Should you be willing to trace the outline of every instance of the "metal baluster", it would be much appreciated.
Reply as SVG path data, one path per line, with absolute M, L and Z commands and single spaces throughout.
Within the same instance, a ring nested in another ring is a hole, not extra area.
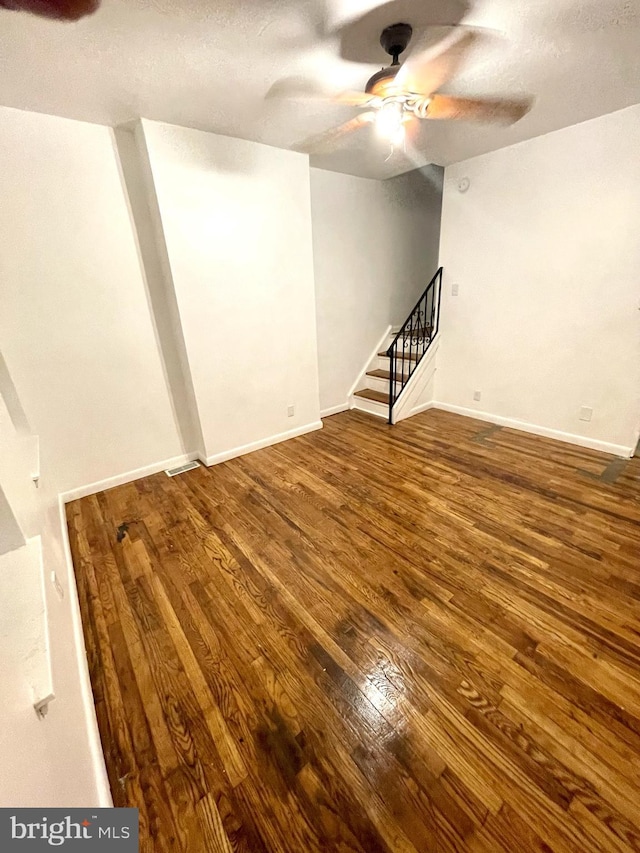
M 396 345 L 394 341 L 389 351 L 390 357 L 389 366 L 390 364 L 389 394 L 389 408 L 388 423 L 392 425 L 392 412 L 394 400 L 394 369 Z
M 436 289 L 435 284 L 431 291 L 431 297 L 429 317 L 430 319 L 429 321 L 431 326 L 432 332 L 432 338 L 433 334 L 435 319 L 435 293 Z
M 393 408 L 404 388 L 438 332 L 439 323 L 441 285 L 443 268 L 440 267 L 428 285 L 387 351 L 390 360 L 389 397 L 389 423 L 393 424 Z M 402 347 L 401 359 L 398 359 L 398 346 Z M 409 347 L 407 353 L 407 334 L 409 338 Z M 408 359 L 408 365 L 404 364 Z
M 410 348 L 410 355 L 411 357 L 413 349 L 413 342 L 416 338 L 417 330 L 416 326 L 417 316 L 415 311 L 414 311 L 411 318 L 411 323 L 412 331 L 411 329 Z M 411 375 L 413 371 L 413 366 L 414 362 L 410 356 L 408 360 L 408 375 L 406 379 L 406 382 Z M 403 384 L 405 384 L 405 379 L 403 376 Z M 417 343 L 416 345 L 416 354 L 417 352 Z
M 403 328 L 402 347 L 402 364 L 400 376 L 401 390 L 404 386 L 405 368 L 406 346 L 406 324 Z

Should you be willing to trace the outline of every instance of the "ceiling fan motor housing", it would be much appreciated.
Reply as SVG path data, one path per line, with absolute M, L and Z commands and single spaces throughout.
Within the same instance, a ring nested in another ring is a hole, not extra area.
M 398 23 L 385 28 L 382 32 L 380 40 L 380 44 L 389 55 L 393 57 L 395 63 L 397 58 L 406 48 L 411 38 L 413 30 L 410 24 L 404 23 Z
M 366 84 L 365 92 L 380 97 L 385 97 L 389 94 L 388 89 L 395 77 L 400 67 L 398 60 L 399 55 L 405 50 L 411 38 L 413 31 L 411 25 L 404 23 L 398 23 L 385 28 L 382 32 L 380 42 L 385 51 L 393 58 L 392 64 L 375 73 Z

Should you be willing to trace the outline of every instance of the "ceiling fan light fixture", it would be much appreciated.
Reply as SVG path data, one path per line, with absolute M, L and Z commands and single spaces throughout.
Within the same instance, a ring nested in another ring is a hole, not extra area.
M 383 68 L 372 76 L 368 81 L 365 88 L 365 93 L 380 97 L 386 97 L 394 93 L 395 89 L 395 78 L 401 66 L 397 64 Z
M 408 144 L 415 145 L 420 121 L 426 119 L 489 122 L 511 124 L 523 117 L 531 107 L 533 98 L 478 98 L 440 94 L 441 88 L 454 76 L 470 47 L 478 42 L 481 34 L 473 28 L 463 27 L 456 33 L 454 26 L 447 29 L 452 32 L 434 45 L 432 37 L 422 37 L 401 67 L 399 59 L 406 49 L 412 34 L 412 27 L 404 22 L 384 28 L 380 38 L 381 45 L 393 62 L 372 75 L 366 85 L 365 92 L 351 91 L 320 95 L 325 99 L 364 110 L 355 117 L 331 129 L 307 139 L 296 147 L 307 152 L 333 150 L 343 137 L 366 126 L 374 125 L 377 136 L 389 144 L 391 158 L 396 148 L 403 148 L 406 154 Z M 293 96 L 299 95 L 299 85 L 293 87 Z M 311 97 L 318 96 L 317 87 L 311 91 Z
M 395 101 L 390 101 L 383 104 L 378 111 L 375 119 L 377 133 L 384 139 L 396 144 L 402 141 L 404 137 L 404 128 L 403 123 L 404 119 L 402 103 Z

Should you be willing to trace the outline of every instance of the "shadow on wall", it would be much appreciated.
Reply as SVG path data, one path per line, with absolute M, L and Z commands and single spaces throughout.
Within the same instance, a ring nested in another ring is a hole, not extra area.
M 2 423 L 6 418 L 5 413 L 0 413 L 0 474 L 3 480 L 10 475 L 6 468 L 7 459 L 3 458 L 5 453 L 13 455 L 15 449 L 11 440 L 12 431 L 21 438 L 29 435 L 29 425 L 3 355 L 0 352 L 0 405 L 4 404 L 10 423 Z M 25 545 L 25 539 L 23 532 L 6 493 L 7 484 L 0 481 L 0 557 Z
M 0 483 L 0 556 L 8 553 L 22 547 L 25 543 L 25 539 L 23 534 L 2 487 Z
M 387 203 L 402 209 L 405 215 L 405 229 L 396 234 L 395 256 L 403 261 L 397 270 L 398 288 L 404 295 L 403 300 L 392 302 L 389 307 L 389 316 L 393 324 L 401 323 L 438 268 L 438 249 L 440 238 L 441 212 L 444 174 L 444 168 L 434 165 L 427 165 L 382 182 L 383 196 Z
M 4 357 L 0 351 L 0 398 L 3 400 L 16 432 L 21 435 L 30 435 L 31 431 L 29 425 L 26 415 L 21 403 Z
M 402 174 L 384 181 L 382 185 L 387 198 L 391 200 L 401 198 L 404 207 L 409 208 L 414 206 L 421 211 L 426 208 L 432 210 L 441 204 L 444 179 L 444 171 L 443 167 L 431 164 Z
M 204 443 L 173 281 L 171 267 L 165 242 L 153 180 L 144 145 L 144 137 L 140 125 L 136 128 L 119 128 L 114 131 L 117 156 L 124 193 L 127 200 L 148 302 L 153 322 L 155 335 L 174 418 L 184 454 L 198 451 L 204 458 L 205 452 Z

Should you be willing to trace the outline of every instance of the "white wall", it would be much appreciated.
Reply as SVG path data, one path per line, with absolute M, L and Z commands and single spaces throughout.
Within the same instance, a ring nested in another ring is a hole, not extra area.
M 318 427 L 319 415 L 315 315 L 308 159 L 305 155 L 198 131 L 143 120 L 142 130 L 155 188 L 208 461 L 216 461 L 249 446 L 267 442 L 290 431 Z M 287 417 L 287 406 L 295 406 L 294 417 Z
M 431 167 L 382 182 L 311 168 L 311 192 L 318 334 L 318 349 L 321 410 L 326 411 L 346 404 L 350 389 L 386 328 L 401 323 L 437 269 L 442 180 L 442 169 Z
M 607 442 L 616 453 L 634 446 L 640 421 L 640 246 L 637 232 L 640 219 L 640 105 L 448 167 L 445 176 L 440 257 L 445 276 L 441 318 L 442 342 L 436 384 L 437 399 L 447 404 L 473 409 L 579 437 L 593 446 Z M 594 408 L 590 423 L 579 420 L 581 406 Z M 462 177 L 470 178 L 470 190 L 460 194 L 457 184 Z M 481 402 L 472 402 L 475 389 L 482 390 Z M 452 283 L 459 284 L 459 296 L 451 296 Z
M 49 472 L 62 492 L 174 456 L 182 452 L 159 357 L 130 220 L 120 180 L 111 131 L 98 126 L 2 108 L 0 112 L 0 197 L 0 237 L 3 246 L 0 255 L 0 336 L 4 356 L 32 426 L 47 449 Z
M 25 544 L 25 531 L 36 524 L 33 518 L 34 485 L 28 475 L 31 464 L 30 442 L 24 424 L 16 423 L 15 403 L 17 398 L 3 358 L 0 351 L 0 556 L 21 547 Z
M 0 778 L 0 805 L 95 805 L 107 802 L 79 624 L 73 579 L 66 557 L 57 495 L 183 454 L 157 346 L 157 342 L 110 129 L 0 107 L 0 349 L 3 353 L 0 389 L 3 398 L 2 439 L 6 446 L 40 441 L 38 492 L 30 480 L 36 463 L 27 451 L 22 459 L 0 453 L 0 485 L 27 537 L 41 536 L 45 593 L 56 698 L 45 721 L 37 721 L 19 665 L 2 672 L 3 701 L 0 705 L 0 726 L 3 769 Z M 5 660 L 21 661 L 20 639 L 12 630 L 10 612 L 0 614 Z M 13 577 L 18 588 L 23 583 L 14 549 L 0 567 L 5 593 Z M 61 600 L 50 580 L 55 571 L 65 592 Z

